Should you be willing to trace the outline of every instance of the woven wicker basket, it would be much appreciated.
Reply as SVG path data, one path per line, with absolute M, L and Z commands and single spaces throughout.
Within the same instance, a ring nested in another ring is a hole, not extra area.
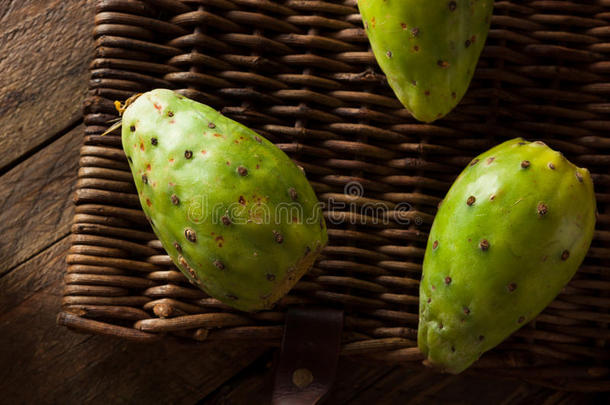
M 418 283 L 427 234 L 438 203 L 457 174 L 475 155 L 503 140 L 517 136 L 544 141 L 594 174 L 599 214 L 593 247 L 575 278 L 540 316 L 478 362 L 475 367 L 568 390 L 609 390 L 610 292 L 610 115 L 610 1 L 497 1 L 489 37 L 468 95 L 449 116 L 428 126 L 415 121 L 394 97 L 373 57 L 354 1 L 258 0 L 98 0 L 95 24 L 95 57 L 91 65 L 90 92 L 84 107 L 86 130 L 75 199 L 76 207 L 60 324 L 85 332 L 106 334 L 145 342 L 169 336 L 201 340 L 240 339 L 245 343 L 280 345 L 285 308 L 290 305 L 343 307 L 346 311 L 342 354 L 418 367 L 422 358 L 415 345 L 418 315 Z M 314 267 L 273 311 L 250 314 L 238 313 L 191 286 L 174 266 L 153 235 L 141 211 L 118 134 L 99 136 L 116 116 L 113 102 L 156 87 L 172 88 L 193 99 L 209 104 L 272 140 L 304 168 L 326 210 L 330 242 Z M 360 209 L 371 201 L 387 204 L 391 219 L 380 224 Z M 329 201 L 346 203 L 344 209 L 329 209 Z M 407 203 L 411 209 L 398 215 L 390 215 Z

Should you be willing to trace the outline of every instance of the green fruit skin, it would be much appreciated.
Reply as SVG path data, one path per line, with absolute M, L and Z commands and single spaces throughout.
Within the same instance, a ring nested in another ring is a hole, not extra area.
M 122 138 L 123 148 L 128 158 L 142 207 L 161 243 L 176 265 L 192 283 L 197 285 L 211 296 L 239 310 L 254 311 L 269 308 L 286 293 L 310 267 L 328 239 L 324 220 L 315 193 L 302 172 L 280 149 L 250 129 L 223 116 L 212 108 L 188 99 L 170 90 L 156 89 L 140 96 L 125 111 L 122 118 Z
M 386 76 L 389 84 L 400 101 L 415 118 L 424 122 L 431 122 L 448 114 L 459 102 L 467 91 L 488 33 L 493 6 L 493 0 L 459 0 L 455 1 L 441 0 L 359 0 L 358 5 L 373 52 L 379 65 Z
M 450 373 L 459 373 L 471 365 L 484 352 L 496 346 L 516 330 L 537 316 L 556 296 L 574 275 L 585 256 L 592 240 L 596 217 L 596 204 L 592 180 L 588 170 L 574 166 L 561 153 L 554 151 L 541 142 L 528 143 L 521 139 L 513 139 L 495 147 L 477 157 L 459 176 L 441 204 L 431 229 L 424 260 L 422 280 L 420 286 L 420 310 L 418 345 L 429 365 Z M 481 248 L 481 240 L 488 240 L 488 250 Z

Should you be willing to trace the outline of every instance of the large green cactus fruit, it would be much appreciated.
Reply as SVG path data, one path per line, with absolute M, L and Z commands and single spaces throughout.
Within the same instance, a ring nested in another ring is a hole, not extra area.
M 327 241 L 326 227 L 317 198 L 301 170 L 275 145 L 244 126 L 223 116 L 211 108 L 186 98 L 170 90 L 158 89 L 142 95 L 126 108 L 122 118 L 122 143 L 130 165 L 142 207 L 161 243 L 174 262 L 191 282 L 197 285 L 210 295 L 240 310 L 251 311 L 268 308 L 285 294 L 309 268 Z
M 380 67 L 386 75 L 389 84 L 402 104 L 420 121 L 431 122 L 448 114 L 459 102 L 465 94 L 473 75 L 488 33 L 494 0 L 359 0 L 358 5 L 373 52 Z
M 570 280 L 583 260 L 592 240 L 596 216 L 596 206 L 592 180 L 588 170 L 572 165 L 561 153 L 554 151 L 541 142 L 528 143 L 520 139 L 514 139 L 493 148 L 474 159 L 453 184 L 438 211 L 431 230 L 425 255 L 420 293 L 420 313 L 418 345 L 430 365 L 451 373 L 459 373 L 468 367 L 484 352 L 494 347 L 541 312 Z

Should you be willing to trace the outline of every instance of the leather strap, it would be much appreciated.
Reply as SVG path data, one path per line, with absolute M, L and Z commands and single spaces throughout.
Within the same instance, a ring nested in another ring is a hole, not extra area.
M 335 309 L 309 309 L 292 308 L 287 311 L 283 339 L 278 362 L 276 369 L 272 400 L 272 405 L 308 405 L 321 404 L 324 398 L 330 390 L 334 381 L 341 344 L 341 339 L 343 324 L 343 311 Z

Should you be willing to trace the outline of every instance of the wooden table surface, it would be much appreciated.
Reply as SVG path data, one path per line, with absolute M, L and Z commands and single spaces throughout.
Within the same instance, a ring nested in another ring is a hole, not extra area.
M 77 173 L 79 149 L 83 135 L 81 104 L 87 91 L 88 67 L 93 48 L 92 33 L 95 1 L 71 0 L 0 0 L 0 180 L 0 368 L 0 404 L 154 403 L 268 404 L 273 350 L 262 348 L 247 348 L 233 343 L 191 344 L 172 342 L 137 344 L 106 337 L 77 334 L 55 324 L 62 293 L 66 254 L 70 243 L 70 230 L 74 209 L 71 200 Z M 471 375 L 444 376 L 425 371 L 412 371 L 397 367 L 365 365 L 341 358 L 336 384 L 327 403 L 333 404 L 418 403 L 458 404 L 539 404 L 610 403 L 605 394 L 579 394 L 559 392 L 518 381 Z

